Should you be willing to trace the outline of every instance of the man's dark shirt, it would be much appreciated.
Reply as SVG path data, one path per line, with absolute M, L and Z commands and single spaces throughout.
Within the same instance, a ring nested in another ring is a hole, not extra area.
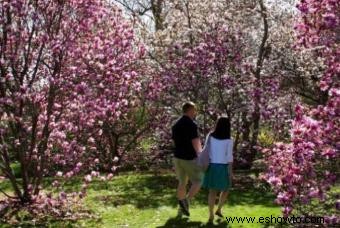
M 183 115 L 174 125 L 172 128 L 172 138 L 174 141 L 175 145 L 174 156 L 177 158 L 187 160 L 192 160 L 197 157 L 196 152 L 192 144 L 192 139 L 198 138 L 198 131 L 197 124 L 189 117 L 185 115 Z

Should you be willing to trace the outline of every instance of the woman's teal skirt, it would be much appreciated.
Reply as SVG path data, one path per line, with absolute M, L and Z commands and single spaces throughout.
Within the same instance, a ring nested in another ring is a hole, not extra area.
M 229 175 L 228 164 L 224 164 L 210 163 L 208 168 L 204 175 L 204 177 L 202 185 L 203 188 L 212 189 L 222 191 L 228 191 L 231 186 L 231 181 L 230 183 Z

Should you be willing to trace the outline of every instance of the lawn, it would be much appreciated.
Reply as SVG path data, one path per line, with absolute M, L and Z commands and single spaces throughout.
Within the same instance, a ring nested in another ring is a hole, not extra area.
M 93 182 L 88 190 L 88 194 L 84 201 L 84 208 L 92 212 L 95 218 L 79 220 L 77 222 L 61 221 L 50 222 L 48 226 L 53 227 L 132 227 L 141 228 L 164 227 L 264 227 L 264 224 L 234 223 L 228 225 L 225 219 L 221 220 L 215 220 L 214 226 L 207 226 L 206 223 L 208 218 L 207 195 L 207 190 L 202 190 L 191 204 L 191 214 L 190 218 L 177 216 L 177 201 L 175 195 L 176 179 L 172 173 L 166 172 L 161 174 L 147 173 L 130 173 L 121 174 L 115 177 L 109 182 Z M 268 190 L 265 186 L 257 182 L 254 174 L 246 172 L 237 172 L 235 176 L 236 180 L 227 203 L 224 208 L 223 212 L 225 216 L 255 216 L 256 218 L 268 216 L 280 216 L 280 208 L 273 203 L 274 196 Z M 75 180 L 65 186 L 67 191 L 77 190 L 81 184 Z M 7 183 L 2 183 L 0 185 L 3 189 Z

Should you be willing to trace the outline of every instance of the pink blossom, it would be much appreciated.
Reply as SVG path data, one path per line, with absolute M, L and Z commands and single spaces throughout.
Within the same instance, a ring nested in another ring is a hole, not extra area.
M 86 183 L 87 182 L 91 182 L 92 180 L 92 176 L 90 175 L 86 175 L 85 178 Z
M 112 172 L 111 174 L 110 172 L 107 176 L 107 180 L 111 180 L 113 176 Z

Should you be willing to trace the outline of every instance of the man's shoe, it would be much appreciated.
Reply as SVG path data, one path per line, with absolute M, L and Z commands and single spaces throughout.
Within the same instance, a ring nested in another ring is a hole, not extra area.
M 189 216 L 190 216 L 188 205 L 188 203 L 187 199 L 182 199 L 184 200 L 180 200 L 178 201 L 181 209 L 184 215 Z

